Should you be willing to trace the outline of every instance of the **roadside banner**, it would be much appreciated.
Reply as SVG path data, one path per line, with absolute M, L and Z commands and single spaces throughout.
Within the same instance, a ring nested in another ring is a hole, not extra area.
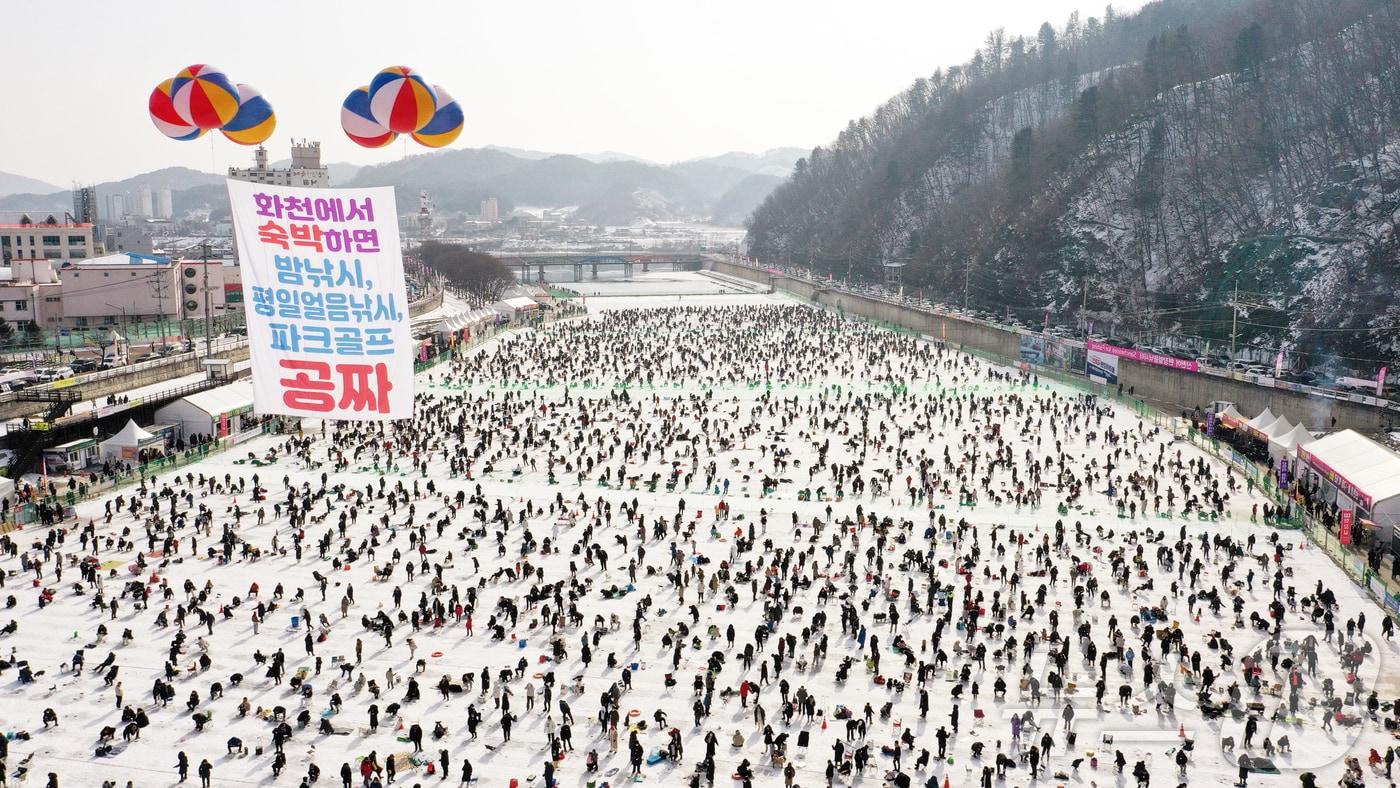
M 1087 352 L 1087 374 L 1091 381 L 1108 385 L 1116 385 L 1118 381 L 1118 357 L 1114 355 L 1100 351 L 1090 347 Z
M 1118 346 L 1096 341 L 1090 341 L 1086 343 L 1088 351 L 1123 358 L 1139 363 L 1166 367 L 1183 371 L 1196 372 L 1200 369 L 1195 361 L 1128 348 Z
M 1020 360 L 1027 363 L 1040 365 L 1045 363 L 1045 350 L 1046 342 L 1043 336 L 1022 334 L 1019 339 L 1019 354 Z
M 411 417 L 413 408 L 413 348 L 393 188 L 319 189 L 277 186 L 230 179 L 227 183 L 244 290 L 248 295 L 246 315 L 253 370 L 254 405 L 257 413 L 353 420 L 385 420 Z

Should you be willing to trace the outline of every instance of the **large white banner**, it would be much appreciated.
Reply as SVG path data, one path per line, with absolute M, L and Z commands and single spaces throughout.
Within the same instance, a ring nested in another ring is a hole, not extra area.
M 393 188 L 313 189 L 267 185 L 229 179 L 228 186 L 243 287 L 253 367 L 254 407 L 258 413 L 363 420 L 409 418 L 413 408 L 413 348 Z

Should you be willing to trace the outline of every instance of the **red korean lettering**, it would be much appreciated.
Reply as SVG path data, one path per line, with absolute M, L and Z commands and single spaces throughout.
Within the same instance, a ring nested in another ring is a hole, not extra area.
M 331 368 L 329 363 L 325 362 L 283 359 L 279 362 L 282 369 L 297 370 L 296 374 L 289 378 L 281 378 L 279 382 L 284 388 L 283 401 L 288 407 L 322 413 L 328 412 L 335 408 L 334 388 L 335 384 L 331 376 Z
M 377 364 L 337 364 L 336 369 L 342 377 L 341 396 L 338 407 L 358 412 L 366 410 L 378 413 L 388 413 L 390 409 L 389 402 L 389 393 L 393 387 L 390 381 L 386 363 Z

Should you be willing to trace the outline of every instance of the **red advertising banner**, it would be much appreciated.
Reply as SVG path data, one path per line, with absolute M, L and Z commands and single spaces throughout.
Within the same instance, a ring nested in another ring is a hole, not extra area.
M 1354 513 L 1349 509 L 1344 509 L 1339 511 L 1339 538 L 1342 545 L 1350 545 L 1352 541 L 1352 529 Z
M 1115 356 L 1140 363 L 1155 365 L 1192 372 L 1198 371 L 1198 364 L 1194 361 L 1111 345 L 1095 341 L 1090 341 L 1086 343 L 1087 350 Z

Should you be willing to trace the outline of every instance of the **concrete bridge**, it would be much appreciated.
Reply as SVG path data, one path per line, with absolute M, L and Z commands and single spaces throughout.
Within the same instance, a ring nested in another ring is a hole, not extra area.
M 545 278 L 547 272 L 571 272 L 572 281 L 582 282 L 586 272 L 590 280 L 597 280 L 600 270 L 620 270 L 625 278 L 630 278 L 640 269 L 641 274 L 656 270 L 687 271 L 700 271 L 708 259 L 707 255 L 700 253 L 602 252 L 537 252 L 533 253 L 499 253 L 495 255 L 525 283 Z M 537 276 L 530 276 L 533 270 Z

